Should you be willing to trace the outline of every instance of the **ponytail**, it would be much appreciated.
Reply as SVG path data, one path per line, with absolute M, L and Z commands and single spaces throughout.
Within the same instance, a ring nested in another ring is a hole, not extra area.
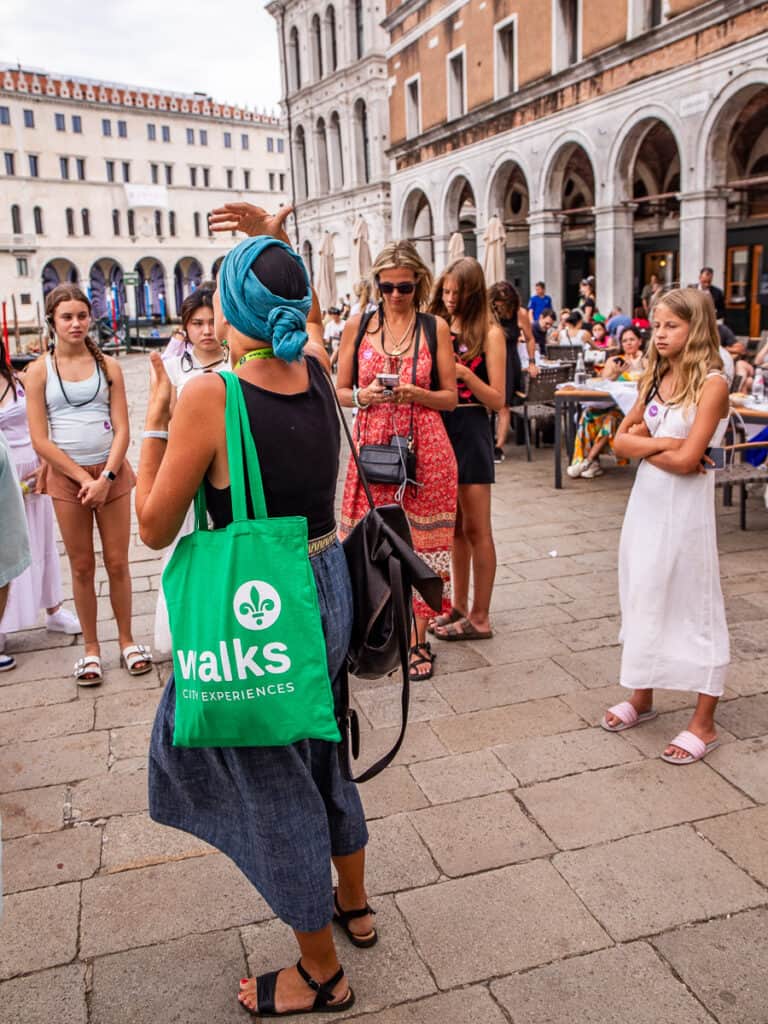
M 106 360 L 102 351 L 95 341 L 87 333 L 84 340 L 86 347 L 93 357 L 100 371 L 103 375 L 106 381 L 108 386 L 111 386 L 112 382 L 108 374 Z

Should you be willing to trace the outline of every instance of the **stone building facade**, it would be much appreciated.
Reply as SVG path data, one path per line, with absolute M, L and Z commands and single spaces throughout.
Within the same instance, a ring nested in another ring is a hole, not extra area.
M 693 283 L 704 263 L 715 268 L 715 282 L 725 288 L 728 319 L 739 333 L 754 334 L 768 327 L 768 4 L 754 0 L 404 0 L 388 0 L 384 26 L 388 34 L 392 233 L 415 239 L 438 270 L 446 263 L 450 234 L 462 231 L 467 252 L 483 256 L 483 236 L 490 217 L 498 212 L 507 230 L 507 276 L 525 293 L 542 278 L 556 304 L 574 303 L 580 278 L 595 273 L 600 308 L 630 308 L 653 271 L 667 282 Z
M 0 152 L 3 198 L 0 208 L 0 299 L 6 300 L 9 319 L 14 300 L 20 325 L 34 324 L 48 290 L 61 281 L 76 281 L 91 294 L 96 315 L 108 313 L 112 295 L 130 315 L 176 315 L 183 297 L 203 279 L 214 277 L 219 263 L 232 244 L 232 238 L 208 234 L 207 212 L 228 201 L 248 200 L 270 208 L 287 201 L 289 172 L 286 135 L 278 118 L 218 103 L 203 94 L 176 94 L 0 65 Z M 138 285 L 126 287 L 123 277 L 126 272 L 138 273 Z
M 354 287 L 352 236 L 359 217 L 365 220 L 373 256 L 391 235 L 388 145 L 388 91 L 386 49 L 388 36 L 380 25 L 385 15 L 384 0 L 274 0 L 266 6 L 276 20 L 281 59 L 284 115 L 291 140 L 293 186 L 299 249 L 314 280 L 319 274 L 319 253 L 328 235 L 332 235 L 338 296 L 343 296 Z

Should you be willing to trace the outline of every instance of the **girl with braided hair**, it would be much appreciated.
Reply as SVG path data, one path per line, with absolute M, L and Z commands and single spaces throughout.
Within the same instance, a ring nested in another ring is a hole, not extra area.
M 39 457 L 48 464 L 44 491 L 51 497 L 71 569 L 74 599 L 84 638 L 85 655 L 76 662 L 73 673 L 79 685 L 92 686 L 103 681 L 97 627 L 93 527 L 95 522 L 102 540 L 104 562 L 109 580 L 110 598 L 118 629 L 122 663 L 130 674 L 137 675 L 151 671 L 152 656 L 145 646 L 134 643 L 131 628 L 131 584 L 128 560 L 130 533 L 130 494 L 136 478 L 125 457 L 129 442 L 128 410 L 122 372 L 114 357 L 105 356 L 88 335 L 91 322 L 91 304 L 77 285 L 65 284 L 52 289 L 46 300 L 46 320 L 53 342 L 49 355 L 36 361 L 27 372 L 27 408 L 32 444 Z

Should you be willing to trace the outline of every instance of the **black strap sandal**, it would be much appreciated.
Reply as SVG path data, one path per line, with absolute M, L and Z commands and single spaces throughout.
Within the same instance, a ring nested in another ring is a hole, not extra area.
M 436 655 L 432 652 L 430 642 L 423 642 L 412 646 L 409 651 L 410 662 L 409 679 L 413 681 L 427 680 L 433 677 L 434 671 L 433 665 Z M 427 663 L 430 667 L 428 672 L 419 672 L 418 667 Z
M 279 970 L 256 977 L 257 995 L 257 1009 L 252 1009 L 241 1002 L 240 1005 L 251 1015 L 261 1017 L 275 1017 L 296 1015 L 301 1014 L 343 1012 L 351 1008 L 355 1002 L 354 992 L 350 987 L 345 998 L 339 1002 L 334 1002 L 333 989 L 345 975 L 342 967 L 329 981 L 319 983 L 305 970 L 300 960 L 295 964 L 302 979 L 317 995 L 311 1008 L 300 1010 L 276 1011 L 275 1006 L 275 995 Z
M 334 901 L 335 911 L 333 917 L 334 922 L 340 926 L 351 943 L 358 948 L 370 948 L 378 942 L 378 935 L 375 928 L 368 935 L 360 936 L 354 933 L 349 927 L 349 921 L 362 918 L 367 915 L 375 915 L 375 911 L 367 904 L 364 908 L 345 911 L 340 907 L 336 891 L 334 894 Z

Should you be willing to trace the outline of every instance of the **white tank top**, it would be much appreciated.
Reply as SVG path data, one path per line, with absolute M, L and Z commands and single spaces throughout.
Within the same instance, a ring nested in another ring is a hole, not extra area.
M 97 364 L 93 374 L 85 381 L 63 381 L 63 390 L 52 359 L 50 353 L 46 357 L 47 377 L 45 395 L 51 441 L 63 452 L 79 465 L 88 466 L 107 461 L 114 437 L 110 412 L 109 387 L 103 373 Z

